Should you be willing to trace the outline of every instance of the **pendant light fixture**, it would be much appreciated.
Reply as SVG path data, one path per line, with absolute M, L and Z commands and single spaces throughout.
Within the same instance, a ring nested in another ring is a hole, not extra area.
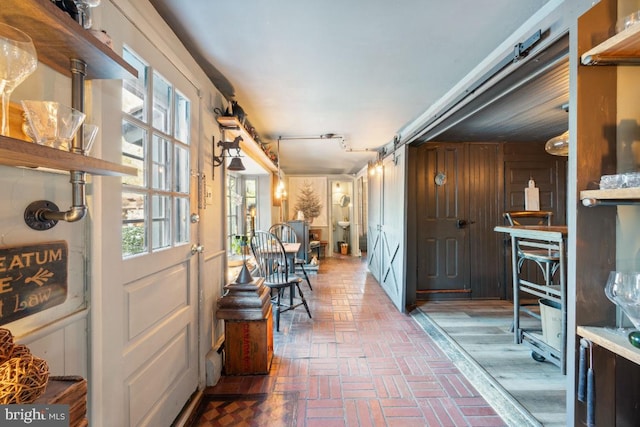
M 562 156 L 568 156 L 569 152 L 569 131 L 567 131 L 559 135 L 548 140 L 545 145 L 545 151 L 551 155 Z
M 563 133 L 548 140 L 545 145 L 545 151 L 551 155 L 562 156 L 568 156 L 569 152 L 569 130 Z M 567 113 L 569 112 L 569 105 L 570 104 L 566 103 L 561 106 L 562 110 Z

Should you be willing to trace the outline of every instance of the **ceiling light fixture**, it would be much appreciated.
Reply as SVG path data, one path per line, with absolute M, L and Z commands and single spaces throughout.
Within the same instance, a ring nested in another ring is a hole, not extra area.
M 342 149 L 349 152 L 353 151 L 350 146 L 346 142 L 344 136 L 333 133 L 325 133 L 320 135 L 302 136 L 290 136 L 286 137 L 280 136 L 278 140 L 305 140 L 326 139 L 337 139 Z
M 214 168 L 224 164 L 226 158 L 232 158 L 228 166 L 227 165 L 227 170 L 232 171 L 241 171 L 246 169 L 242 162 L 240 154 L 240 142 L 243 140 L 241 136 L 237 136 L 233 141 L 224 141 L 220 140 L 216 145 L 215 142 L 215 136 L 212 140 L 214 145 L 213 149 L 213 153 L 215 153 L 215 146 L 222 147 L 219 157 L 214 154 L 212 156 L 213 169 Z M 237 154 L 233 155 L 230 151 L 235 149 Z
M 563 133 L 548 140 L 545 145 L 545 151 L 551 155 L 562 156 L 568 156 L 569 152 L 569 130 Z M 568 113 L 569 109 L 569 103 L 566 103 L 561 106 L 562 110 Z
M 559 135 L 548 140 L 545 145 L 545 151 L 551 155 L 562 156 L 568 156 L 569 152 L 569 131 L 567 131 Z

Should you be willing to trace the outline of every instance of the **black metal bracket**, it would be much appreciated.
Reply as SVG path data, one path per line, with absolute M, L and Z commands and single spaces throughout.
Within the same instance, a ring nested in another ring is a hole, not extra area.
M 31 202 L 24 211 L 24 219 L 26 224 L 31 228 L 38 231 L 44 231 L 53 228 L 58 222 L 58 220 L 48 219 L 44 218 L 43 213 L 47 211 L 59 212 L 58 206 L 52 202 L 44 200 Z

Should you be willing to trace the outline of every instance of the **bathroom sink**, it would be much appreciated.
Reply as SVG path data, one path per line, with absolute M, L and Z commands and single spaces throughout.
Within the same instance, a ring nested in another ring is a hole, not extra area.
M 350 223 L 349 221 L 337 221 L 338 225 L 344 229 L 347 229 L 345 228 L 349 227 Z

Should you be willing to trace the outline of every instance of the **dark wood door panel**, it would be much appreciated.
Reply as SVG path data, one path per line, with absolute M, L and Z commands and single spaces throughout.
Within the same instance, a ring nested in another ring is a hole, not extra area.
M 466 172 L 469 181 L 468 201 L 469 263 L 470 284 L 472 292 L 470 296 L 474 299 L 491 299 L 506 298 L 505 282 L 501 280 L 502 266 L 501 262 L 502 244 L 501 236 L 492 229 L 500 222 L 503 204 L 502 181 L 503 172 L 502 163 L 502 144 L 481 143 L 483 144 L 469 144 L 468 166 Z
M 467 236 L 467 231 L 459 226 L 459 220 L 466 220 L 466 182 L 460 172 L 464 172 L 466 144 L 427 144 L 418 150 L 419 161 L 421 172 L 417 176 L 419 181 L 416 185 L 418 204 L 417 210 L 419 242 L 417 252 L 417 288 L 420 293 L 430 293 L 451 294 L 464 293 L 469 292 Z

